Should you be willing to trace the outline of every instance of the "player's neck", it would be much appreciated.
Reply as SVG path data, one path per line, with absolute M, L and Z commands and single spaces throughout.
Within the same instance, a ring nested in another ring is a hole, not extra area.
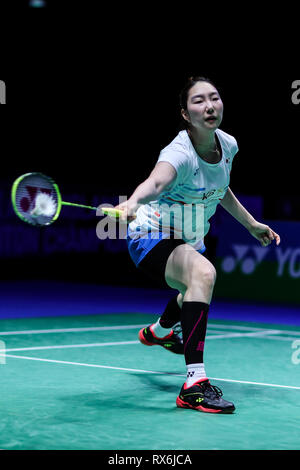
M 217 163 L 220 159 L 220 154 L 217 147 L 215 136 L 215 131 L 204 135 L 199 132 L 188 130 L 188 133 L 191 140 L 196 151 L 200 157 L 207 161 L 211 163 Z
M 195 129 L 190 129 L 189 128 L 188 133 L 192 141 L 194 146 L 202 149 L 207 151 L 212 150 L 214 149 L 216 145 L 215 136 L 215 132 L 214 130 L 208 133 L 206 132 L 201 132 L 201 130 Z

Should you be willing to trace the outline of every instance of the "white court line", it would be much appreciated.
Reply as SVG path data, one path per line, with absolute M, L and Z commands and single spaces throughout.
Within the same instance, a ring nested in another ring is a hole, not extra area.
M 136 340 L 130 341 L 107 342 L 95 343 L 91 343 L 63 345 L 51 345 L 32 347 L 12 348 L 0 349 L 0 353 L 5 351 L 7 352 L 24 351 L 60 349 L 75 348 L 101 347 L 110 346 L 126 345 L 135 344 L 140 344 L 140 341 Z M 205 340 L 214 339 L 226 339 L 231 338 L 252 337 L 256 338 L 282 340 L 286 341 L 290 341 L 294 340 L 294 337 L 287 337 L 281 338 L 274 336 L 264 336 L 270 334 L 275 335 L 279 333 L 278 330 L 265 330 L 263 331 L 257 331 L 249 333 L 232 333 L 212 335 L 207 335 Z
M 258 338 L 263 336 L 265 338 L 264 334 L 265 335 L 274 334 L 279 334 L 281 333 L 277 331 L 279 330 L 266 330 L 262 331 L 258 331 L 249 333 L 229 333 L 225 334 L 209 335 L 206 336 L 206 339 L 225 339 L 229 338 L 246 337 L 258 337 Z M 273 337 L 269 336 L 268 339 L 273 339 Z
M 62 345 L 58 345 L 42 346 L 34 347 L 16 348 L 0 349 L 0 352 L 7 352 L 20 351 L 39 350 L 56 349 L 77 348 L 99 347 L 106 346 L 126 345 L 131 344 L 140 344 L 140 341 L 136 340 L 132 341 L 115 342 L 97 343 L 80 344 Z
M 267 335 L 262 338 L 264 339 L 269 339 L 281 341 L 287 341 L 291 342 L 295 340 L 296 339 L 295 336 L 267 336 Z
M 7 354 L 6 357 L 29 360 L 45 362 L 62 364 L 69 365 L 74 365 L 88 367 L 107 369 L 135 372 L 155 374 L 182 377 L 186 377 L 186 374 L 180 374 L 148 370 L 138 369 L 124 368 L 111 366 L 107 366 L 95 364 L 90 364 L 65 361 L 46 359 L 33 357 L 21 356 Z M 291 389 L 300 390 L 300 386 L 289 386 L 285 385 L 264 383 L 259 382 L 236 380 L 232 379 L 214 378 L 212 376 L 211 380 L 216 380 L 237 383 L 265 386 L 271 387 Z M 1 353 L 0 356 L 4 356 Z
M 277 384 L 273 384 L 257 382 L 249 381 L 245 381 L 230 379 L 218 378 L 210 377 L 211 380 L 215 380 L 227 382 L 238 383 L 256 385 L 272 387 L 283 388 L 291 389 L 300 390 L 300 386 L 290 386 Z
M 14 335 L 39 334 L 65 333 L 75 332 L 75 333 L 79 332 L 98 331 L 121 330 L 133 329 L 145 327 L 145 324 L 140 324 L 136 325 L 125 325 L 115 326 L 93 327 L 76 328 L 54 329 L 31 330 L 9 331 L 0 332 L 0 336 Z
M 12 348 L 0 349 L 0 352 L 8 352 L 20 351 L 39 350 L 56 349 L 77 348 L 98 347 L 109 346 L 113 346 L 135 344 L 140 344 L 140 341 L 136 340 L 128 341 L 93 343 L 76 344 L 64 345 L 53 345 L 32 347 Z M 262 332 L 240 333 L 230 333 L 223 335 L 222 334 L 216 335 L 207 335 L 205 340 L 212 339 L 223 339 L 241 337 L 260 337 L 265 334 L 269 334 L 273 333 L 273 330 L 267 330 Z M 273 339 L 273 337 L 268 337 L 268 339 Z
M 145 324 L 136 324 L 134 325 L 120 325 L 114 326 L 92 327 L 65 328 L 61 329 L 51 329 L 29 330 L 4 331 L 0 332 L 0 336 L 19 335 L 47 334 L 66 333 L 74 333 L 98 331 L 125 330 L 140 328 L 145 327 Z M 208 329 L 213 329 L 245 331 L 251 331 L 256 332 L 269 331 L 269 328 L 262 328 L 246 326 L 242 326 L 223 324 L 214 324 L 208 323 Z M 273 334 L 288 334 L 298 336 L 300 336 L 300 331 L 285 330 L 278 329 L 272 330 Z
M 97 347 L 114 346 L 136 344 L 140 344 L 140 341 L 136 340 L 130 341 L 125 341 L 97 343 L 91 343 L 63 345 L 51 345 L 32 347 L 12 348 L 0 349 L 0 353 L 3 352 L 27 351 L 40 350 L 63 349 L 72 348 L 80 348 Z M 280 338 L 273 336 L 265 336 L 263 335 L 277 333 L 277 330 L 266 330 L 264 331 L 259 331 L 248 333 L 230 333 L 223 335 L 222 334 L 216 335 L 207 335 L 205 340 L 214 339 L 222 339 L 242 337 L 252 337 L 272 339 L 276 339 L 291 340 L 288 338 Z M 292 341 L 295 338 L 291 338 Z
M 217 324 L 212 324 L 208 323 L 208 327 L 214 329 L 218 328 L 225 329 L 235 330 L 256 331 L 264 331 L 270 329 L 268 328 L 260 328 L 256 327 L 231 325 Z M 281 329 L 277 329 L 276 327 L 276 330 L 272 330 L 279 334 L 289 334 L 293 335 L 300 336 L 300 331 L 289 330 Z

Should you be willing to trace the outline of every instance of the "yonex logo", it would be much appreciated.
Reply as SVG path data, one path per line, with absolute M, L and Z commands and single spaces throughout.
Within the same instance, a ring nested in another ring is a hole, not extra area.
M 35 186 L 26 185 L 26 188 L 29 198 L 24 196 L 20 201 L 19 203 L 21 208 L 23 212 L 28 212 L 28 211 L 34 200 L 37 193 L 38 192 L 44 193 L 50 195 L 51 195 L 52 189 L 33 187 Z
M 241 271 L 245 274 L 251 274 L 262 261 L 268 253 L 268 248 L 245 245 L 232 245 L 232 248 L 236 256 L 228 256 L 223 259 L 221 267 L 224 272 L 229 273 L 235 270 L 239 264 Z M 248 256 L 248 252 L 252 252 L 250 256 Z
M 272 247 L 268 248 L 251 245 L 232 244 L 232 248 L 234 255 L 227 256 L 222 260 L 221 267 L 224 272 L 229 274 L 238 268 L 240 268 L 241 272 L 246 275 L 252 274 L 255 270 L 273 250 L 272 257 L 277 263 L 277 269 L 276 273 L 277 277 L 280 277 L 287 273 L 291 278 L 300 278 L 300 247 L 288 247 L 284 249 L 280 247 Z
M 4 81 L 0 80 L 0 104 L 6 104 L 6 86 Z

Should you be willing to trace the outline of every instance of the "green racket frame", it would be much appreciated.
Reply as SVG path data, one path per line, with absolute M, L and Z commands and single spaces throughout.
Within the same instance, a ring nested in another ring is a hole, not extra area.
M 81 204 L 73 203 L 62 201 L 61 194 L 58 186 L 52 178 L 40 172 L 32 172 L 19 176 L 14 182 L 12 186 L 11 194 L 11 198 L 12 204 L 14 211 L 19 218 L 23 221 L 29 224 L 34 225 L 19 212 L 16 202 L 16 195 L 17 189 L 19 185 L 23 179 L 29 176 L 39 176 L 48 180 L 52 185 L 56 193 L 57 197 L 57 206 L 55 214 L 52 218 L 46 225 L 52 224 L 59 216 L 62 206 L 69 206 L 83 208 L 97 211 L 97 207 L 90 206 Z

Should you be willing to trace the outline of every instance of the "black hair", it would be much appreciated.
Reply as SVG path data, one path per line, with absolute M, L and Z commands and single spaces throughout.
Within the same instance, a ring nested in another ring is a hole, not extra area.
M 185 110 L 187 109 L 187 102 L 189 90 L 198 82 L 207 82 L 209 83 L 217 89 L 216 85 L 213 83 L 211 79 L 200 76 L 194 76 L 189 78 L 179 94 L 179 99 L 180 107 Z

